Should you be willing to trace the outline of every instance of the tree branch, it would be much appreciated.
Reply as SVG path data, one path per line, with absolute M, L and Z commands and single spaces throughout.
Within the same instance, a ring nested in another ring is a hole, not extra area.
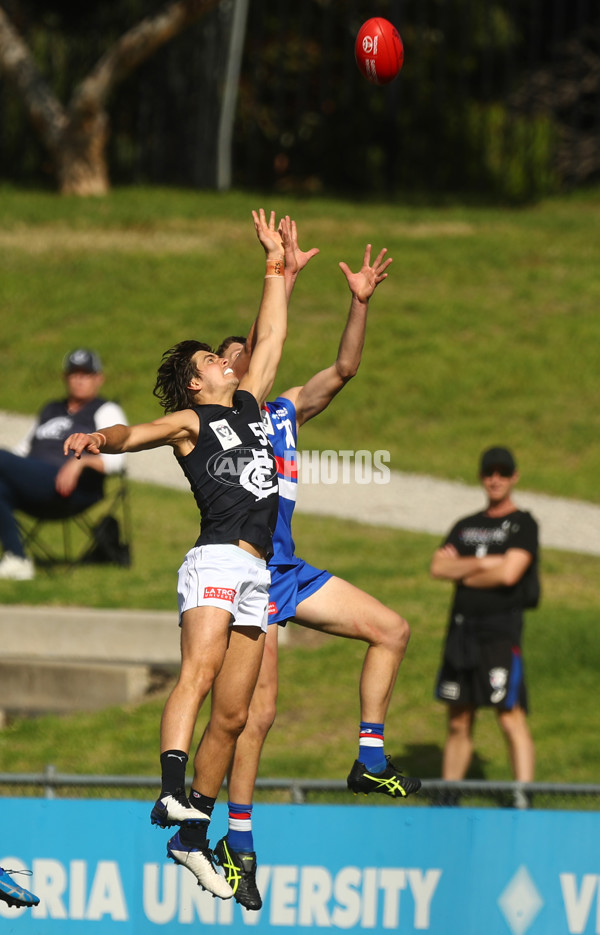
M 101 58 L 88 76 L 83 80 L 74 93 L 70 107 L 71 113 L 77 112 L 81 115 L 97 111 L 99 107 L 104 107 L 113 88 L 122 81 L 159 48 L 220 3 L 220 0 L 180 0 L 169 4 L 154 16 L 146 17 L 122 36 Z
M 59 143 L 67 122 L 66 112 L 39 71 L 28 48 L 6 15 L 4 9 L 0 6 L 0 70 L 16 87 L 20 93 L 31 120 L 42 138 L 50 150 L 55 150 Z

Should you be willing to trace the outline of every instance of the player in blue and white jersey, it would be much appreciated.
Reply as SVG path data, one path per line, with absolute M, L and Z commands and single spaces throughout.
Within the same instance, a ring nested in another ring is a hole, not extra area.
M 385 280 L 390 262 L 384 248 L 372 263 L 370 244 L 366 247 L 360 271 L 354 274 L 345 263 L 339 263 L 352 293 L 351 305 L 334 364 L 312 376 L 303 386 L 295 386 L 263 405 L 263 417 L 276 460 L 279 480 L 279 513 L 273 541 L 274 553 L 269 562 L 271 581 L 269 600 L 269 623 L 263 659 L 246 726 L 238 740 L 228 781 L 229 807 L 229 831 L 217 845 L 215 853 L 232 887 L 237 901 L 249 909 L 260 909 L 262 902 L 255 880 L 256 865 L 251 820 L 253 793 L 262 747 L 275 717 L 278 682 L 278 630 L 289 618 L 311 629 L 368 643 L 360 680 L 360 706 L 359 753 L 348 778 L 348 787 L 355 792 L 378 792 L 399 798 L 419 790 L 420 780 L 402 776 L 384 754 L 384 721 L 400 664 L 409 640 L 408 622 L 377 599 L 325 570 L 318 569 L 296 556 L 291 525 L 297 490 L 297 440 L 299 427 L 323 411 L 359 368 L 364 341 L 369 302 L 378 284 Z M 238 376 L 244 373 L 252 354 L 253 331 L 248 338 L 227 338 L 220 347 Z M 296 253 L 295 274 L 286 276 L 289 297 L 297 274 L 317 251 L 300 252 L 295 227 L 292 223 L 292 240 Z

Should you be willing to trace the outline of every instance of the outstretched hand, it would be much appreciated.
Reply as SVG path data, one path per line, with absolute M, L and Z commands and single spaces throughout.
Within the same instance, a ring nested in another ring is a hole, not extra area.
M 361 270 L 354 274 L 345 262 L 340 262 L 339 266 L 346 277 L 351 292 L 359 301 L 364 302 L 369 300 L 378 284 L 388 277 L 387 269 L 392 262 L 392 258 L 384 259 L 388 248 L 383 248 L 371 265 L 371 244 L 367 244 L 365 251 Z
M 258 212 L 254 210 L 252 212 L 256 233 L 267 255 L 283 257 L 291 239 L 291 233 L 289 217 L 282 219 L 278 227 L 276 227 L 276 218 L 274 210 L 270 212 L 269 220 L 267 222 L 266 213 L 262 207 Z
M 312 258 L 320 252 L 319 248 L 313 248 L 307 251 L 302 251 L 298 245 L 297 226 L 295 221 L 286 216 L 286 220 L 289 226 L 291 237 L 286 246 L 285 261 L 285 266 L 286 276 L 291 276 L 295 277 L 308 263 Z
M 82 433 L 73 433 L 65 440 L 63 448 L 65 456 L 70 452 L 74 452 L 76 458 L 79 460 L 84 452 L 96 455 L 100 454 L 101 450 L 94 435 Z

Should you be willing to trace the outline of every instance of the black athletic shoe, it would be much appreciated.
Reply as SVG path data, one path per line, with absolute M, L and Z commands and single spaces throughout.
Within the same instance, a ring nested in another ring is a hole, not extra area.
M 183 789 L 178 789 L 173 793 L 162 794 L 155 803 L 151 812 L 151 823 L 162 828 L 167 828 L 177 825 L 186 820 L 208 819 L 208 816 L 192 807 Z
M 235 900 L 241 905 L 250 910 L 260 910 L 262 906 L 262 900 L 256 884 L 256 852 L 239 852 L 230 848 L 225 837 L 217 843 L 214 853 L 217 863 L 224 869 L 226 879 L 232 889 Z
M 418 792 L 421 787 L 421 782 L 418 778 L 405 777 L 393 766 L 388 755 L 386 756 L 387 766 L 382 772 L 378 773 L 369 772 L 362 762 L 355 760 L 351 771 L 347 778 L 347 784 L 349 789 L 356 794 L 361 793 L 366 795 L 373 792 L 386 794 L 392 797 L 405 797 L 411 794 Z

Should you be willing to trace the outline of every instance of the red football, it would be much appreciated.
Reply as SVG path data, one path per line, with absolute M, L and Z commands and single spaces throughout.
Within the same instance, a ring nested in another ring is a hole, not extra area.
M 376 85 L 383 85 L 392 81 L 402 68 L 404 57 L 404 51 L 402 39 L 397 29 L 387 19 L 376 17 L 368 20 L 363 24 L 358 33 L 355 44 L 355 56 L 358 67 L 365 78 Z

